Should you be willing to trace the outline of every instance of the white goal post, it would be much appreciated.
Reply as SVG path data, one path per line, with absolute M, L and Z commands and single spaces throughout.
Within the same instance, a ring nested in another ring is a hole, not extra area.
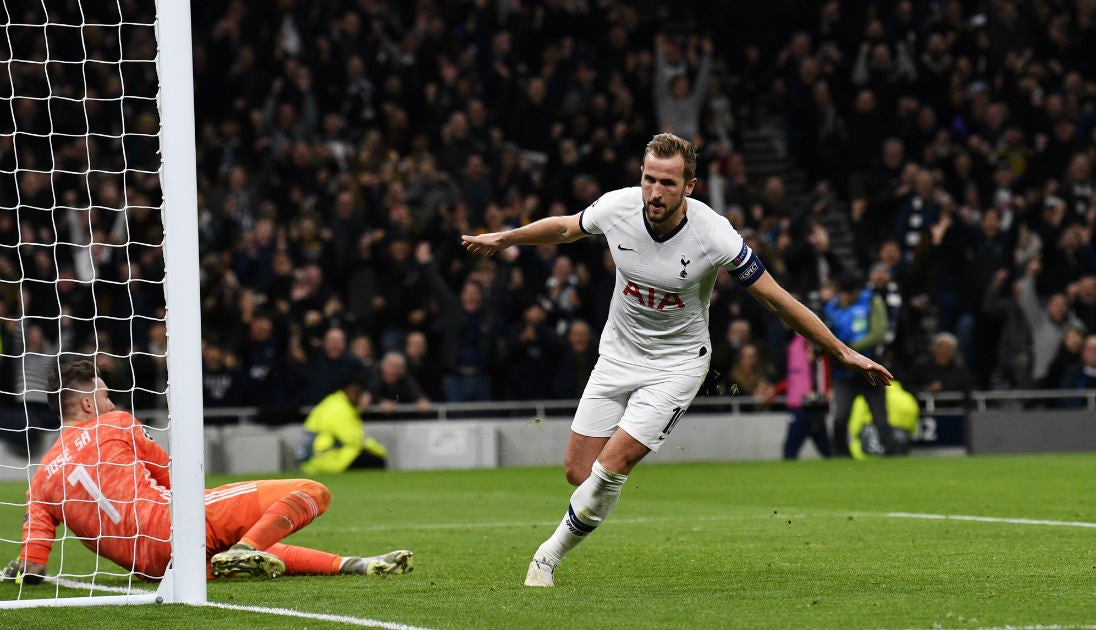
M 190 0 L 93 1 L 89 0 L 0 0 L 0 75 L 0 243 L 0 333 L 0 380 L 1 407 L 0 484 L 0 567 L 19 556 L 22 522 L 11 517 L 28 506 L 11 488 L 20 483 L 27 493 L 45 447 L 36 447 L 34 436 L 41 433 L 48 446 L 61 431 L 32 422 L 48 392 L 39 366 L 56 371 L 62 360 L 78 358 L 122 366 L 117 373 L 133 379 L 111 388 L 114 401 L 143 420 L 133 405 L 139 396 L 166 407 L 167 422 L 148 427 L 170 453 L 172 561 L 160 584 L 149 583 L 81 547 L 64 525 L 58 528 L 45 584 L 0 583 L 0 608 L 206 602 L 203 402 L 201 384 L 201 332 Z M 126 270 L 121 279 L 99 272 L 135 267 L 135 256 L 143 256 L 142 264 L 163 269 L 162 278 Z M 130 215 L 140 215 L 163 240 L 147 240 Z M 147 200 L 130 194 L 131 179 L 158 191 Z M 141 73 L 155 78 L 153 88 L 134 88 L 126 82 Z M 145 380 L 148 365 L 166 366 L 154 385 Z M 166 339 L 157 345 L 145 330 L 166 327 Z M 53 268 L 53 282 L 41 280 L 34 263 Z M 76 307 L 66 301 L 76 293 L 89 298 Z M 127 58 L 129 43 L 150 44 Z M 128 343 L 111 346 L 109 338 L 128 334 Z M 155 314 L 147 311 L 148 293 L 154 293 Z M 73 328 L 85 331 L 79 345 L 74 341 Z M 99 186 L 116 189 L 109 202 Z M 51 284 L 54 303 L 41 297 Z M 93 214 L 110 218 L 96 223 Z
M 190 1 L 186 0 L 157 0 L 158 70 L 160 81 L 159 105 L 161 113 L 162 173 L 164 197 L 165 257 L 165 289 L 167 309 L 167 366 L 171 378 L 167 392 L 172 459 L 173 579 L 166 580 L 158 595 L 164 600 L 179 603 L 206 603 L 204 476 L 204 432 L 200 342 L 201 338 L 200 291 L 198 272 L 198 222 Z

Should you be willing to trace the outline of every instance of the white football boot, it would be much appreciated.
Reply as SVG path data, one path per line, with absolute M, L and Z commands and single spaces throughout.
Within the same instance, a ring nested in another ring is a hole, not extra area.
M 554 587 L 554 573 L 556 566 L 544 560 L 533 559 L 530 563 L 524 585 L 534 587 Z

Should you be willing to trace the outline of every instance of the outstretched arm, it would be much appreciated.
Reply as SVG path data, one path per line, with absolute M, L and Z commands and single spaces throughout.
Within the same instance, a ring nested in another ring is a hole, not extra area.
M 10 562 L 0 574 L 0 581 L 28 584 L 40 584 L 46 573 L 48 559 L 58 523 L 42 501 L 29 501 L 28 510 L 23 523 L 23 545 L 19 558 Z
M 580 228 L 579 213 L 574 215 L 546 217 L 524 226 L 513 230 L 475 235 L 462 235 L 461 244 L 471 253 L 483 256 L 488 256 L 514 245 L 530 245 L 555 244 L 572 242 L 588 235 Z
M 24 573 L 41 576 L 45 574 L 45 569 L 56 535 L 57 527 L 62 524 L 60 520 L 60 515 L 55 516 L 54 512 L 50 509 L 50 504 L 44 501 L 31 499 L 31 490 L 27 491 L 28 508 L 23 524 L 23 546 L 18 559 L 19 567 Z M 40 487 L 34 486 L 32 481 L 32 490 L 41 491 Z M 33 580 L 29 583 L 37 583 Z M 35 480 L 39 479 L 36 474 Z
M 888 386 L 893 377 L 885 367 L 855 351 L 839 340 L 825 324 L 809 309 L 791 295 L 766 272 L 746 289 L 765 307 L 779 317 L 793 329 L 834 356 L 838 360 L 850 368 L 859 371 L 872 384 L 881 383 Z

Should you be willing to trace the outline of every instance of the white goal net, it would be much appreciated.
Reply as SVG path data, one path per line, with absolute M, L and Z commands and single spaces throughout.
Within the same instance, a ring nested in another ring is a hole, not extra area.
M 11 581 L 0 584 L 0 608 L 164 601 L 202 602 L 205 598 L 205 581 L 201 394 L 200 385 L 196 225 L 189 5 L 185 0 L 158 4 L 152 0 L 0 0 L 0 566 L 21 556 L 24 516 L 43 494 L 32 481 L 47 450 L 62 432 L 60 420 L 47 404 L 52 375 L 68 360 L 89 360 L 110 390 L 111 400 L 144 422 L 153 438 L 171 453 L 173 564 L 162 580 L 114 563 L 91 551 L 112 544 L 142 545 L 140 532 L 128 541 L 107 541 L 103 535 L 81 537 L 62 524 L 53 533 L 45 582 Z M 67 475 L 72 501 L 98 500 L 104 520 L 135 507 L 111 501 L 110 489 L 100 489 L 93 473 Z

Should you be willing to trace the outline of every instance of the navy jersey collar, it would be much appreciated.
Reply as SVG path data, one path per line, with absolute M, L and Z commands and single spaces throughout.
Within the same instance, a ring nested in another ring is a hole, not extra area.
M 644 226 L 652 239 L 656 242 L 662 243 L 671 239 L 683 229 L 687 223 L 688 219 L 687 214 L 683 215 L 681 222 L 670 232 L 661 236 L 657 235 L 654 231 L 646 216 L 645 209 L 644 207 L 641 211 L 642 218 Z

